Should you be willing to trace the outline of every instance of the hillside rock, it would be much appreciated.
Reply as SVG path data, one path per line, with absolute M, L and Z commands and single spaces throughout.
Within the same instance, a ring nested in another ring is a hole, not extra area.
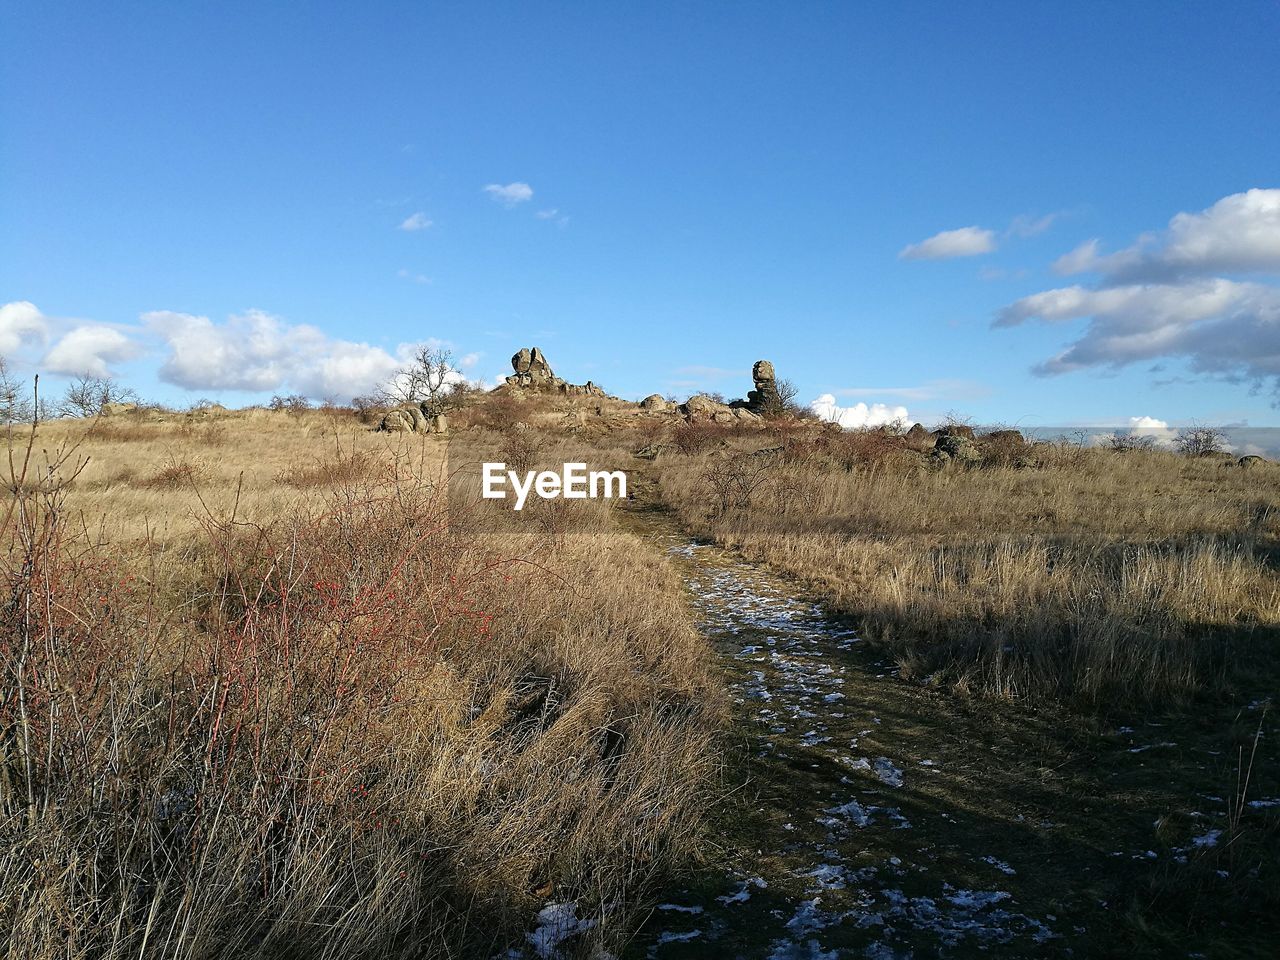
M 972 430 L 968 436 L 960 432 L 944 433 L 937 437 L 932 456 L 941 463 L 952 463 L 965 466 L 980 464 L 983 457 L 972 437 Z
M 704 394 L 696 394 L 679 406 L 678 410 L 691 421 L 716 419 L 717 414 L 727 414 L 731 420 L 734 412 L 728 405 L 718 401 Z
M 584 385 L 571 384 L 555 375 L 549 363 L 538 347 L 523 348 L 512 357 L 513 375 L 507 377 L 505 381 L 508 386 L 537 391 L 557 392 L 569 396 L 605 396 L 605 391 L 588 380 Z
M 424 405 L 404 404 L 388 411 L 377 429 L 387 432 L 405 432 L 445 434 L 448 430 L 447 416 L 430 410 L 424 411 Z
M 116 416 L 135 412 L 140 409 L 139 404 L 131 402 L 106 402 L 101 405 L 99 415 L 103 417 Z
M 1239 466 L 1244 469 L 1250 469 L 1260 467 L 1266 465 L 1268 461 L 1263 457 L 1256 455 L 1246 455 L 1239 458 L 1237 462 Z
M 661 413 L 669 412 L 675 409 L 675 405 L 668 401 L 659 394 L 653 394 L 640 401 L 640 407 L 647 411 Z
M 781 410 L 782 402 L 777 387 L 774 365 L 769 360 L 759 360 L 753 365 L 752 374 L 754 389 L 749 391 L 744 406 L 753 413 L 764 414 Z

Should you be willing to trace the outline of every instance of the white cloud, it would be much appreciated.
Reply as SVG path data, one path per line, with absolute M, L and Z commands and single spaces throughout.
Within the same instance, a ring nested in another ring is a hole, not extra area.
M 1028 238 L 1037 236 L 1048 230 L 1059 218 L 1063 214 L 1055 212 L 1037 218 L 1027 215 L 1016 216 L 1011 222 L 1006 232 L 1007 235 L 1022 238 Z
M 1109 255 L 1099 255 L 1100 243 L 1095 239 L 1060 259 L 1054 266 L 1061 273 L 1100 272 L 1109 283 L 1166 282 L 1214 273 L 1280 273 L 1280 189 L 1253 189 L 1223 198 L 1202 212 L 1176 214 L 1163 232 L 1142 235 L 1134 245 Z
M 1093 269 L 1099 258 L 1100 241 L 1095 238 L 1083 243 L 1068 253 L 1063 255 L 1053 262 L 1051 267 L 1054 272 L 1060 275 L 1071 275 L 1089 271 Z
M 47 338 L 49 326 L 47 320 L 35 305 L 28 301 L 13 301 L 0 306 L 0 355 L 11 354 L 31 341 L 42 342 Z
M 145 313 L 142 321 L 167 344 L 170 353 L 158 372 L 161 380 L 192 390 L 234 390 L 263 392 L 287 389 L 315 398 L 334 397 L 344 399 L 364 393 L 387 381 L 401 365 L 401 361 L 381 348 L 350 341 L 334 339 L 309 324 L 289 324 L 263 311 L 251 310 L 217 325 L 207 317 L 164 311 Z
M 810 402 L 809 409 L 822 420 L 838 424 L 845 429 L 853 429 L 879 426 L 909 419 L 907 408 L 901 406 L 890 406 L 882 403 L 868 404 L 860 402 L 848 407 L 841 407 L 833 394 L 827 393 Z
M 1192 371 L 1257 383 L 1280 378 L 1280 289 L 1266 285 L 1210 278 L 1179 284 L 1153 284 L 1091 289 L 1076 286 L 1046 291 L 1018 300 L 999 313 L 995 326 L 1013 326 L 1032 319 L 1055 323 L 1090 317 L 1086 331 L 1066 349 L 1033 368 L 1039 374 L 1057 374 L 1095 366 L 1120 367 L 1132 363 L 1172 356 L 1188 360 Z
M 991 252 L 996 249 L 996 240 L 994 231 L 976 226 L 969 226 L 936 234 L 918 243 L 906 246 L 899 254 L 899 258 L 912 260 L 925 259 L 946 259 L 979 255 Z
M 1280 189 L 1255 189 L 1223 198 L 1201 213 L 1177 213 L 1162 232 L 1145 235 L 1130 247 L 1110 255 L 1102 255 L 1100 240 L 1090 240 L 1057 260 L 1052 267 L 1061 274 L 1096 273 L 1100 278 L 1096 286 L 1075 285 L 1047 290 L 1021 298 L 997 313 L 995 327 L 1013 327 L 1030 320 L 1052 323 L 1088 320 L 1083 332 L 1063 350 L 1034 367 L 1035 373 L 1055 374 L 1095 367 L 1119 368 L 1132 363 L 1181 359 L 1192 372 L 1261 388 L 1269 386 L 1280 405 L 1280 286 L 1257 279 L 1248 281 L 1213 274 L 1253 274 L 1280 276 Z
M 412 214 L 400 223 L 399 230 L 410 232 L 420 231 L 428 228 L 433 225 L 433 221 L 423 212 L 419 211 Z
M 132 359 L 141 352 L 141 347 L 118 329 L 103 325 L 82 325 L 74 328 L 60 338 L 44 357 L 42 365 L 47 372 L 60 375 L 108 377 L 115 375 L 110 365 Z
M 549 209 L 539 210 L 535 215 L 538 219 L 549 220 L 554 219 L 558 216 L 559 212 L 557 208 L 551 208 Z
M 1168 422 L 1148 416 L 1129 417 L 1129 428 L 1132 430 L 1168 430 Z
M 522 182 L 514 182 L 505 185 L 489 184 L 481 188 L 494 200 L 510 207 L 529 200 L 533 197 L 533 191 L 529 184 Z

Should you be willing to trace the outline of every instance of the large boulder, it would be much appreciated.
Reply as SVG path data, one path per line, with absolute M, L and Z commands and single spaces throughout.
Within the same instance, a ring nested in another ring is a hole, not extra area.
M 640 401 L 640 407 L 648 412 L 663 413 L 668 412 L 674 409 L 674 405 L 659 394 L 653 394 Z
M 983 457 L 972 437 L 957 431 L 942 434 L 937 438 L 932 455 L 936 461 L 945 464 L 950 463 L 962 466 L 972 466 L 982 462 Z
M 1239 466 L 1244 469 L 1251 469 L 1264 466 L 1268 461 L 1263 457 L 1256 455 L 1246 455 L 1239 458 L 1237 462 Z
M 718 414 L 728 414 L 732 420 L 733 413 L 729 406 L 704 394 L 696 394 L 690 398 L 678 408 L 680 413 L 687 417 L 690 421 L 707 420 L 714 420 Z
M 445 434 L 449 430 L 446 415 L 437 412 L 427 404 L 420 405 L 407 403 L 389 410 L 382 419 L 378 429 L 387 432 L 404 432 Z

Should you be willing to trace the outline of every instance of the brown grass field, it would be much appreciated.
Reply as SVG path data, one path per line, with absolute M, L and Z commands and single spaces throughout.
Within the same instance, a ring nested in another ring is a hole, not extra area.
M 619 506 L 592 505 L 592 524 L 569 523 L 550 505 L 521 527 L 463 523 L 449 502 L 449 479 L 469 444 L 546 466 L 576 459 L 627 466 L 641 501 L 687 530 L 770 566 L 847 618 L 896 665 L 899 680 L 1010 711 L 1043 705 L 1091 726 L 1120 713 L 1224 715 L 1275 690 L 1280 612 L 1280 466 L 1252 470 L 1160 452 L 1115 453 L 1062 443 L 1035 445 L 975 469 L 941 468 L 877 434 L 838 435 L 809 422 L 748 429 L 701 426 L 494 395 L 452 415 L 453 438 L 377 433 L 348 410 L 137 415 L 49 423 L 11 435 L 3 528 L 6 602 L 0 730 L 0 923 L 10 958 L 494 956 L 523 941 L 532 917 L 548 899 L 575 900 L 589 927 L 580 955 L 623 945 L 667 878 L 717 853 L 703 841 L 708 817 L 724 804 L 723 748 L 730 709 L 713 652 L 695 630 L 676 574 Z M 1275 817 L 1239 828 L 1240 900 L 1251 910 L 1276 910 Z M 1239 778 L 1274 784 L 1274 748 L 1238 730 Z M 1193 900 L 1199 874 L 1160 879 Z
M 638 539 L 467 534 L 451 525 L 440 482 L 441 440 L 377 435 L 347 415 L 251 412 L 215 417 L 124 418 L 42 425 L 30 451 L 15 437 L 11 491 L 3 517 L 7 624 L 0 646 L 6 675 L 0 741 L 0 924 L 10 957 L 486 956 L 522 939 L 536 908 L 552 894 L 576 900 L 600 944 L 618 941 L 662 874 L 689 857 L 717 773 L 715 739 L 724 717 L 707 651 L 684 617 L 678 583 Z

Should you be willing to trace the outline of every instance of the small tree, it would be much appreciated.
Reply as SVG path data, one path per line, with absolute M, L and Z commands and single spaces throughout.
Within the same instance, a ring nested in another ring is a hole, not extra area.
M 24 384 L 11 374 L 5 357 L 0 356 L 0 425 L 30 422 L 34 414 L 34 406 Z
M 121 386 L 111 378 L 98 376 L 80 375 L 69 384 L 59 406 L 60 416 L 95 417 L 100 415 L 104 406 L 110 403 L 137 402 L 137 394 L 132 390 Z
M 1180 430 L 1175 440 L 1175 444 L 1179 452 L 1189 457 L 1206 457 L 1222 452 L 1226 445 L 1226 436 L 1224 431 L 1219 428 L 1204 426 L 1194 426 Z
M 405 404 L 426 404 L 438 411 L 450 407 L 458 398 L 451 389 L 452 381 L 456 380 L 451 351 L 425 346 L 418 349 L 409 364 L 396 373 L 387 384 L 379 390 L 379 396 L 389 407 Z

